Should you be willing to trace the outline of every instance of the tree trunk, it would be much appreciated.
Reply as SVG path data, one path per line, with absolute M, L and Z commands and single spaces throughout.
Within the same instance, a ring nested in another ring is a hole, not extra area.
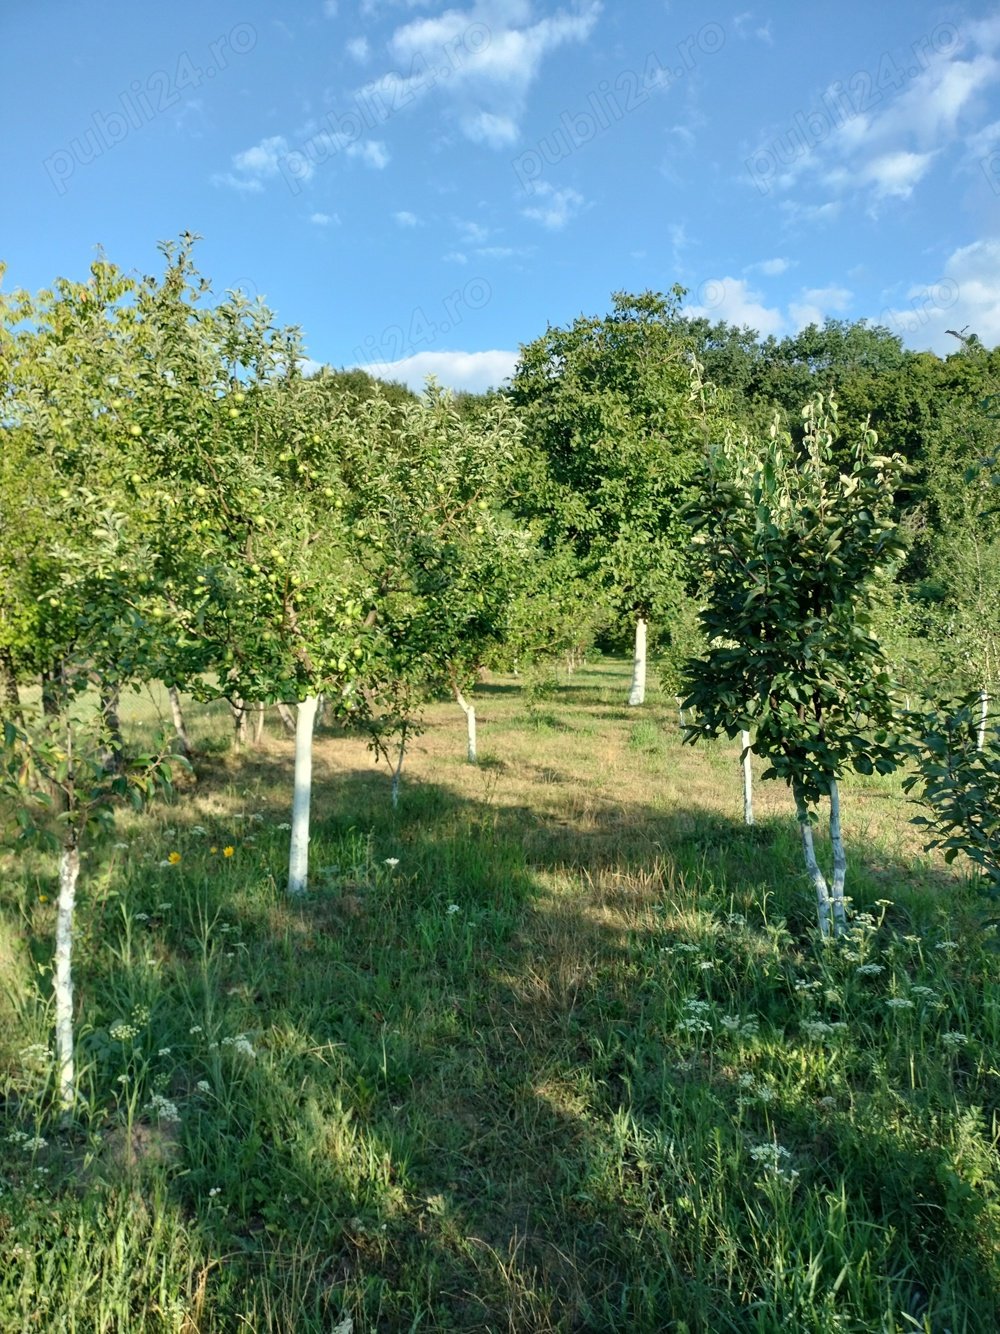
M 477 764 L 476 710 L 474 704 L 466 701 L 460 689 L 456 685 L 455 690 L 456 700 L 466 716 L 468 741 L 467 757 L 469 764 Z
M 743 784 L 744 823 L 748 826 L 754 825 L 751 754 L 750 750 L 751 740 L 750 733 L 744 729 L 741 734 L 742 757 L 741 757 Z
M 60 715 L 64 701 L 64 666 L 60 661 L 51 671 L 43 670 L 41 676 L 41 691 L 43 714 L 46 718 L 55 718 Z
M 192 750 L 187 733 L 180 698 L 180 693 L 177 687 L 171 686 L 168 690 L 168 696 L 174 728 L 180 752 L 186 759 L 190 759 L 192 755 Z
M 59 1104 L 64 1115 L 69 1115 L 75 1103 L 75 1085 L 73 1021 L 72 937 L 76 890 L 80 867 L 79 851 L 74 834 L 71 842 L 63 848 L 60 860 L 60 890 L 57 908 L 54 986 L 56 1009 L 55 1039 Z
M 275 705 L 280 719 L 288 735 L 293 736 L 296 734 L 296 725 L 295 718 L 287 704 L 280 702 Z
M 0 720 L 6 719 L 18 725 L 23 725 L 23 714 L 19 694 L 16 671 L 12 655 L 9 647 L 2 647 L 0 651 Z
M 110 684 L 103 682 L 99 686 L 101 712 L 106 740 L 103 750 L 103 764 L 106 772 L 121 773 L 125 767 L 125 747 L 122 734 L 119 714 L 120 696 L 120 686 L 116 683 Z
M 846 904 L 844 890 L 847 869 L 846 854 L 843 842 L 840 815 L 839 791 L 836 779 L 831 779 L 829 787 L 831 808 L 830 813 L 830 829 L 833 864 L 832 902 L 834 934 L 841 937 L 847 929 Z
M 393 774 L 391 788 L 391 805 L 394 810 L 398 808 L 398 804 L 401 779 L 401 774 L 405 756 L 406 736 L 407 729 L 405 721 L 402 726 L 398 756 L 398 760 Z
M 987 723 L 989 700 L 989 695 L 985 686 L 979 693 L 980 718 L 977 733 L 977 751 L 982 751 L 984 747 L 987 727 Z
M 643 618 L 639 617 L 636 623 L 633 674 L 628 702 L 628 706 L 638 706 L 643 704 L 645 699 L 647 624 Z
M 238 748 L 245 748 L 248 739 L 249 707 L 241 696 L 235 695 L 229 701 L 233 718 L 235 743 Z
M 825 878 L 816 860 L 812 831 L 806 811 L 803 807 L 798 814 L 803 850 L 807 873 L 815 888 L 817 897 L 818 923 L 821 936 L 825 939 L 831 936 L 831 913 L 829 889 Z
M 308 878 L 308 852 L 310 832 L 310 818 L 313 732 L 317 703 L 316 696 L 309 696 L 297 706 L 293 800 L 288 885 L 288 893 L 292 896 L 306 892 Z
M 833 860 L 833 880 L 832 891 L 816 860 L 812 830 L 804 802 L 796 794 L 796 805 L 807 872 L 817 893 L 818 922 L 821 935 L 824 939 L 845 934 L 847 928 L 845 887 L 846 873 L 846 856 L 843 842 L 840 817 L 839 790 L 835 779 L 831 779 L 829 789 L 831 806 L 830 817 L 830 829 Z
M 259 747 L 262 742 L 264 736 L 266 707 L 263 702 L 258 702 L 255 709 L 254 745 Z

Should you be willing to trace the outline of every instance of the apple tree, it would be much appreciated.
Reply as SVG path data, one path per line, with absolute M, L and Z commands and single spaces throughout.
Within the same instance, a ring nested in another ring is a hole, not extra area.
M 687 511 L 704 571 L 706 604 L 700 616 L 707 649 L 687 664 L 685 707 L 697 710 L 687 729 L 686 741 L 754 731 L 753 750 L 769 762 L 764 776 L 784 778 L 794 795 L 806 869 L 817 895 L 819 927 L 824 936 L 846 930 L 845 863 L 838 781 L 848 764 L 863 774 L 891 772 L 898 764 L 897 705 L 881 648 L 871 632 L 871 592 L 879 569 L 897 560 L 903 550 L 892 514 L 893 486 L 903 462 L 898 456 L 875 453 L 875 433 L 868 431 L 851 446 L 838 445 L 836 402 L 819 396 L 803 408 L 803 437 L 797 444 L 774 423 L 767 442 L 730 435 L 710 450 L 701 491 Z M 816 859 L 812 831 L 821 799 L 829 799 L 833 873 L 829 884 Z
M 703 436 L 700 394 L 678 305 L 685 292 L 676 286 L 669 295 L 615 293 L 613 311 L 604 318 L 579 317 L 567 328 L 549 328 L 545 334 L 522 348 L 510 391 L 537 459 L 536 475 L 523 487 L 523 506 L 530 518 L 546 518 L 552 539 L 569 541 L 597 595 L 609 607 L 619 627 L 634 632 L 634 669 L 629 704 L 641 704 L 645 693 L 647 626 L 652 619 L 665 632 L 686 586 L 689 534 L 679 511 L 700 456 Z

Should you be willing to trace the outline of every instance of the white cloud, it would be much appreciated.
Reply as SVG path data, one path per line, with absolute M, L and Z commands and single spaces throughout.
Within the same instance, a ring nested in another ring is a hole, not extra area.
M 288 146 L 284 136 L 277 135 L 266 138 L 256 145 L 233 156 L 232 162 L 237 171 L 260 178 L 275 176 L 280 168 L 280 160 L 287 152 Z
M 388 151 L 384 142 L 375 140 L 367 140 L 362 142 L 348 143 L 345 148 L 347 156 L 363 160 L 366 165 L 378 170 L 384 169 L 390 159 Z
M 264 188 L 260 181 L 254 178 L 243 178 L 236 176 L 232 173 L 214 173 L 211 178 L 211 183 L 216 186 L 221 186 L 245 193 L 260 193 Z
M 313 224 L 322 227 L 328 226 L 334 223 L 339 223 L 339 217 L 335 214 L 331 215 L 323 212 L 315 212 L 310 215 L 309 221 Z
M 420 224 L 420 220 L 417 215 L 407 210 L 401 210 L 393 213 L 393 218 L 398 225 L 405 228 L 412 228 L 416 227 Z
M 833 199 L 867 198 L 872 213 L 887 200 L 908 200 L 946 150 L 966 147 L 985 131 L 977 125 L 987 95 L 1000 80 L 1000 62 L 991 50 L 1000 40 L 1000 26 L 969 24 L 960 40 L 956 31 L 951 47 L 923 59 L 921 68 L 896 69 L 895 93 L 887 80 L 862 71 L 849 80 L 832 83 L 776 133 L 766 136 L 745 164 L 750 178 L 761 194 L 790 191 L 808 181 L 809 193 L 815 198 L 814 182 L 822 185 Z M 798 218 L 807 220 L 815 203 L 799 209 Z
M 707 318 L 712 322 L 723 321 L 734 326 L 753 328 L 762 336 L 779 335 L 803 328 L 812 323 L 821 325 L 828 319 L 844 312 L 853 300 L 853 293 L 844 287 L 832 285 L 826 287 L 802 289 L 796 299 L 790 301 L 785 311 L 779 306 L 765 306 L 761 293 L 751 287 L 746 280 L 727 276 L 719 278 L 711 278 L 701 283 L 695 293 L 696 301 L 684 308 L 690 316 Z
M 806 289 L 801 295 L 800 299 L 789 303 L 789 321 L 797 332 L 811 324 L 822 326 L 831 315 L 842 313 L 848 307 L 853 295 L 848 289 L 834 286 L 823 288 Z
M 907 200 L 916 185 L 926 173 L 935 155 L 930 152 L 921 154 L 905 151 L 898 151 L 883 155 L 868 163 L 864 170 L 864 179 L 874 184 L 877 198 L 892 196 Z
M 794 261 L 781 257 L 775 257 L 748 265 L 746 272 L 758 272 L 766 276 L 778 276 L 784 273 L 793 265 Z
M 582 195 L 570 187 L 557 189 L 547 182 L 540 182 L 535 189 L 533 197 L 542 199 L 542 203 L 522 209 L 522 214 L 527 218 L 538 222 L 550 230 L 559 230 L 565 226 L 571 218 L 577 215 L 585 202 Z
M 367 38 L 363 36 L 347 41 L 346 50 L 349 56 L 359 64 L 363 64 L 367 62 L 370 57 L 370 48 Z
M 402 381 L 418 392 L 423 389 L 427 377 L 432 374 L 445 386 L 454 390 L 481 392 L 500 385 L 512 375 L 519 355 L 517 351 L 491 350 L 471 353 L 454 351 L 423 352 L 395 361 L 368 364 L 363 368 L 379 378 Z
M 512 117 L 481 111 L 461 118 L 461 126 L 467 138 L 476 143 L 484 143 L 491 147 L 498 148 L 517 142 L 518 126 Z
M 740 327 L 751 327 L 764 336 L 780 333 L 785 321 L 780 310 L 774 307 L 767 307 L 761 303 L 761 294 L 751 289 L 745 280 L 727 276 L 719 279 L 709 279 L 700 284 L 695 295 L 699 298 L 698 302 L 685 306 L 685 312 L 694 317 L 704 317 L 713 322 L 722 321 Z
M 331 19 L 337 17 L 339 6 L 338 0 L 323 0 L 323 10 L 324 16 Z
M 433 94 L 445 101 L 457 119 L 462 134 L 473 142 L 500 149 L 515 142 L 528 91 L 539 76 L 543 59 L 563 44 L 587 41 L 602 10 L 601 0 L 578 0 L 573 12 L 561 9 L 534 22 L 530 0 L 473 0 L 466 8 L 450 8 L 436 15 L 412 19 L 395 29 L 387 45 L 394 69 L 360 88 L 358 98 L 369 105 L 382 105 L 396 109 L 412 105 Z
M 461 233 L 461 238 L 463 242 L 468 244 L 485 242 L 490 237 L 490 228 L 471 220 L 459 220 L 457 224 Z
M 898 331 L 911 346 L 931 349 L 943 355 L 956 350 L 957 342 L 945 332 L 950 328 L 960 330 L 967 326 L 988 346 L 1000 345 L 1000 237 L 991 237 L 976 241 L 953 252 L 946 261 L 937 281 L 913 284 L 907 292 L 907 304 L 888 307 L 880 313 L 879 321 Z

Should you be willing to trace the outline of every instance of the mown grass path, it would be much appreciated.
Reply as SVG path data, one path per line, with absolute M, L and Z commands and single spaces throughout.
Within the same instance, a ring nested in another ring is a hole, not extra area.
M 759 786 L 755 829 L 742 828 L 738 747 L 682 748 L 672 699 L 626 710 L 627 664 L 603 659 L 540 699 L 506 678 L 477 691 L 482 765 L 465 765 L 464 718 L 455 705 L 436 705 L 406 764 L 399 810 L 361 742 L 327 732 L 318 739 L 311 893 L 300 905 L 283 898 L 292 748 L 275 732 L 258 752 L 226 752 L 220 715 L 191 713 L 200 779 L 174 803 L 128 821 L 85 862 L 78 947 L 79 1046 L 89 1112 L 68 1132 L 49 1119 L 45 968 L 51 955 L 53 866 L 38 853 L 5 856 L 0 881 L 0 1061 L 5 1097 L 0 1146 L 0 1330 L 85 1331 L 504 1331 L 993 1331 L 1000 1327 L 1000 1209 L 997 1137 L 1000 966 L 982 905 L 969 885 L 923 858 L 898 783 L 858 779 L 843 794 L 857 927 L 844 945 L 818 945 L 787 792 Z M 151 709 L 139 700 L 131 725 L 148 727 Z

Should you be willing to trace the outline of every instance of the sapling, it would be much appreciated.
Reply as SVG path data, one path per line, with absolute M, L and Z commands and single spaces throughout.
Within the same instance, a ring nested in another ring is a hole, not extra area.
M 806 870 L 815 890 L 820 931 L 824 937 L 846 931 L 845 862 L 838 780 L 848 764 L 863 774 L 891 772 L 898 764 L 897 705 L 880 646 L 870 631 L 870 590 L 878 569 L 903 554 L 892 512 L 893 483 L 903 465 L 899 456 L 875 454 L 876 434 L 868 430 L 853 447 L 836 443 L 836 404 L 819 396 L 803 410 L 803 438 L 798 445 L 774 423 L 766 444 L 731 434 L 709 454 L 702 491 L 687 511 L 703 563 L 706 602 L 700 617 L 708 648 L 686 665 L 687 707 L 698 712 L 687 728 L 686 741 L 755 731 L 753 749 L 770 764 L 763 776 L 785 778 L 794 796 Z M 813 838 L 819 802 L 829 799 L 833 867 L 829 881 L 817 862 Z
M 30 716 L 21 727 L 8 721 L 4 726 L 0 768 L 0 793 L 13 803 L 22 838 L 37 837 L 59 852 L 59 878 L 53 968 L 57 1100 L 64 1117 L 72 1113 L 77 1100 L 74 1050 L 72 944 L 82 849 L 89 835 L 112 827 L 115 806 L 127 801 L 137 808 L 158 789 L 170 791 L 171 777 L 165 751 L 125 757 L 117 770 L 109 772 L 105 758 L 111 739 L 103 709 L 74 698 L 73 709 L 54 718 Z

